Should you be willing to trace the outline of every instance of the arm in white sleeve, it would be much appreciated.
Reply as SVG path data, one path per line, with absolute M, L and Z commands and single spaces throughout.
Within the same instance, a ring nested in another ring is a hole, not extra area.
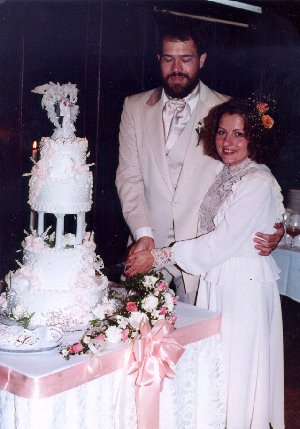
M 154 239 L 154 236 L 153 229 L 149 227 L 142 227 L 135 231 L 134 236 L 134 240 L 137 241 L 138 241 L 139 238 L 146 236 Z
M 116 176 L 116 184 L 123 212 L 124 218 L 128 225 L 133 235 L 141 228 L 148 228 L 148 232 L 151 229 L 144 192 L 144 188 L 143 175 L 139 165 L 138 148 L 138 144 L 135 127 L 135 120 L 134 115 L 130 101 L 130 99 L 126 98 L 124 104 L 121 120 L 119 138 L 119 163 Z
M 195 239 L 178 242 L 174 244 L 172 250 L 173 258 L 178 266 L 185 271 L 195 275 L 204 274 L 210 269 L 220 264 L 229 258 L 238 254 L 239 250 L 245 243 L 251 237 L 260 229 L 261 221 L 269 210 L 274 198 L 271 187 L 270 178 L 253 175 L 246 179 L 240 182 L 232 202 L 224 214 L 223 218 L 213 231 Z M 271 225 L 273 225 L 274 219 L 270 219 Z

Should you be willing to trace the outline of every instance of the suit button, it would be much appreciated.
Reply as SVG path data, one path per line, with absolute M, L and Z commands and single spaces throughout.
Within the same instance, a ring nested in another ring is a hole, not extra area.
M 176 202 L 172 202 L 172 206 L 175 207 L 176 206 Z

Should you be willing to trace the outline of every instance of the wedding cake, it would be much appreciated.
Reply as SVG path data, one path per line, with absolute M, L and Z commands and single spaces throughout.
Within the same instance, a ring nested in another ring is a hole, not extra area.
M 7 290 L 6 295 L 1 297 L 2 313 L 17 321 L 26 321 L 29 326 L 52 326 L 67 328 L 85 325 L 94 318 L 92 310 L 106 294 L 108 280 L 101 272 L 103 265 L 101 258 L 96 255 L 93 233 L 85 231 L 85 213 L 91 209 L 93 179 L 90 165 L 86 162 L 88 146 L 87 139 L 76 137 L 74 123 L 78 114 L 77 97 L 78 90 L 75 85 L 70 83 L 63 85 L 51 83 L 34 88 L 35 93 L 42 94 L 42 107 L 46 109 L 50 120 L 56 126 L 52 137 L 43 137 L 40 143 L 40 160 L 32 159 L 34 164 L 30 174 L 29 189 L 29 203 L 31 207 L 30 233 L 25 238 L 22 244 L 23 250 L 23 259 L 16 271 L 10 273 L 6 276 Z M 64 233 L 64 215 L 74 215 L 76 219 L 76 234 Z M 49 228 L 45 229 L 45 214 L 52 214 L 54 231 Z M 37 219 L 37 229 L 35 224 Z

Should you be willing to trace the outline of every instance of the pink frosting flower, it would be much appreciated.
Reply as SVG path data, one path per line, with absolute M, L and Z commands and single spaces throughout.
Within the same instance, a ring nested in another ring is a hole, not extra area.
M 73 344 L 75 345 L 71 346 L 70 351 L 73 353 L 78 353 L 82 351 L 83 349 L 83 347 L 81 343 L 76 343 L 78 344 Z
M 137 306 L 135 302 L 131 302 L 129 301 L 126 305 L 126 311 L 130 312 L 134 312 L 138 311 Z

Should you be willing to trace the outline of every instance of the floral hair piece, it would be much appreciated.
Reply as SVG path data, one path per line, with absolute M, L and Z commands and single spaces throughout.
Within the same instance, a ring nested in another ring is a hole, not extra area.
M 269 131 L 273 126 L 275 122 L 273 117 L 271 113 L 276 110 L 276 101 L 269 96 L 259 96 L 256 94 L 252 94 L 252 97 L 249 97 L 247 101 L 250 109 L 250 120 L 252 131 L 252 135 L 259 139 L 261 139 L 264 133 Z
M 269 129 L 273 127 L 274 123 L 274 119 L 268 114 L 265 113 L 269 111 L 269 107 L 268 103 L 264 102 L 257 102 L 256 104 L 256 108 L 258 112 L 260 120 L 264 128 Z

